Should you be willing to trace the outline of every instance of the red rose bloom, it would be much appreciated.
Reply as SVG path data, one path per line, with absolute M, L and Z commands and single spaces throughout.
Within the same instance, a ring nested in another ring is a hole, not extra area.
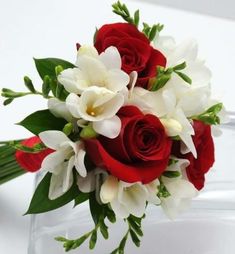
M 54 150 L 51 149 L 46 149 L 42 151 L 37 153 L 29 153 L 19 150 L 17 150 L 15 155 L 16 159 L 16 160 L 22 168 L 30 172 L 35 172 L 41 168 L 41 164 L 44 158 Z M 42 142 L 41 141 L 40 138 L 36 136 L 32 137 L 23 141 L 22 140 L 22 145 L 29 147 L 32 147 L 37 144 Z
M 150 42 L 145 35 L 138 30 L 134 25 L 126 23 L 116 23 L 102 26 L 98 31 L 96 35 L 95 46 L 99 53 L 103 52 L 107 48 L 111 46 L 115 46 L 118 50 L 121 56 L 122 60 L 122 69 L 129 74 L 130 72 L 134 71 L 138 71 L 138 78 L 137 85 L 141 86 L 146 88 L 148 83 L 149 79 L 156 76 L 156 67 L 159 66 L 166 67 L 166 59 L 162 53 L 155 49 L 150 45 Z
M 121 131 L 118 137 L 114 139 L 111 139 L 101 136 L 97 139 L 90 139 L 84 140 L 87 153 L 95 165 L 108 171 L 119 179 L 130 183 L 139 181 L 145 184 L 150 182 L 159 177 L 166 168 L 167 167 L 172 143 L 170 139 L 166 135 L 165 130 L 159 119 L 155 116 L 150 114 L 144 115 L 136 106 L 125 106 L 120 109 L 118 115 L 122 123 Z
M 214 163 L 214 145 L 213 140 L 211 134 L 211 126 L 207 125 L 200 121 L 194 121 L 193 126 L 195 133 L 193 137 L 193 141 L 197 152 L 197 158 L 193 158 L 195 157 L 190 153 L 183 155 L 179 156 L 189 160 L 190 164 L 186 169 L 187 175 L 190 182 L 199 190 L 201 190 L 204 186 L 205 179 L 205 175 L 213 165 Z

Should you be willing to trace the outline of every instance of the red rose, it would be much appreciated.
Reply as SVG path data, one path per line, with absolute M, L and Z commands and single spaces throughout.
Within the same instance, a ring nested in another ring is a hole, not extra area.
M 205 175 L 213 165 L 214 163 L 214 145 L 213 140 L 211 134 L 211 126 L 207 125 L 200 121 L 194 121 L 193 126 L 195 133 L 193 137 L 193 141 L 197 152 L 197 158 L 193 158 L 195 157 L 190 153 L 180 156 L 188 160 L 189 160 L 190 164 L 187 168 L 186 170 L 189 181 L 199 190 L 201 190 L 204 186 L 205 179 Z
M 125 106 L 120 109 L 118 115 L 122 123 L 121 131 L 118 137 L 114 139 L 111 139 L 101 136 L 97 139 L 90 139 L 84 140 L 87 153 L 95 165 L 108 171 L 119 179 L 130 183 L 140 181 L 145 184 L 150 182 L 159 177 L 166 168 L 167 167 L 172 143 L 170 139 L 166 135 L 165 130 L 159 119 L 155 116 L 150 114 L 144 115 L 136 106 Z
M 29 153 L 19 150 L 17 150 L 15 156 L 17 161 L 21 167 L 30 172 L 34 172 L 40 169 L 41 168 L 41 164 L 44 158 L 54 150 L 48 149 L 46 149 L 42 151 L 37 153 Z M 28 147 L 32 147 L 37 144 L 42 142 L 41 141 L 40 138 L 36 136 L 32 137 L 23 141 L 22 142 L 23 145 Z
M 134 71 L 138 71 L 138 78 L 137 85 L 141 86 L 146 88 L 148 83 L 149 79 L 156 76 L 156 67 L 161 66 L 166 67 L 166 59 L 162 53 L 155 49 L 150 45 L 150 42 L 145 35 L 138 30 L 134 25 L 126 23 L 116 23 L 102 26 L 98 31 L 96 35 L 95 46 L 99 53 L 103 52 L 107 48 L 111 46 L 115 46 L 118 50 L 121 56 L 122 60 L 122 69 L 129 74 L 130 72 Z

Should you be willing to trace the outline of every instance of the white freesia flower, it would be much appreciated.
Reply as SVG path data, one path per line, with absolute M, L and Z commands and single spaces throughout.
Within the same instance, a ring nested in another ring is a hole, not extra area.
M 189 207 L 191 203 L 191 199 L 197 196 L 198 192 L 192 183 L 189 182 L 186 176 L 185 172 L 185 168 L 189 165 L 189 161 L 184 159 L 177 159 L 177 163 L 173 164 L 166 169 L 166 171 L 178 171 L 182 174 L 178 177 L 174 178 L 170 178 L 163 176 L 162 175 L 161 179 L 167 190 L 170 194 L 170 196 L 165 198 L 161 197 L 161 205 L 164 211 L 169 218 L 174 219 L 177 215 L 185 210 Z
M 131 213 L 135 216 L 140 217 L 145 213 L 146 206 L 146 202 L 150 202 L 154 204 L 160 204 L 160 201 L 156 194 L 157 194 L 157 186 L 159 185 L 159 181 L 157 180 L 145 185 L 141 183 L 127 183 L 122 181 L 118 181 L 116 177 L 109 175 L 101 187 L 100 194 L 100 198 L 103 203 L 110 203 L 111 206 L 116 215 L 121 218 L 127 218 Z
M 84 162 L 85 152 L 82 141 L 72 142 L 62 131 L 46 131 L 40 133 L 39 136 L 43 143 L 49 148 L 50 148 L 56 151 L 50 154 L 43 160 L 41 169 L 52 173 L 49 192 L 49 198 L 53 200 L 59 197 L 68 191 L 72 185 L 73 181 L 73 167 L 75 167 L 78 173 L 84 178 L 87 174 Z
M 67 97 L 66 102 L 67 107 L 71 113 L 75 118 L 81 118 L 84 120 L 92 122 L 94 130 L 98 133 L 111 138 L 115 138 L 119 134 L 121 126 L 121 120 L 115 115 L 122 106 L 124 102 L 123 95 L 119 93 L 115 93 L 105 88 L 93 86 L 84 91 L 80 97 L 73 93 L 72 93 Z
M 59 82 L 64 86 L 67 91 L 71 93 L 80 94 L 88 88 L 94 86 L 104 87 L 109 90 L 115 92 L 120 91 L 129 84 L 129 76 L 125 72 L 121 70 L 121 58 L 117 48 L 113 47 L 109 47 L 104 52 L 99 55 L 96 49 L 92 46 L 81 46 L 78 51 L 78 54 L 75 68 L 70 68 L 63 71 L 61 73 L 58 77 Z
M 190 85 L 188 84 L 174 72 L 172 73 L 171 78 L 163 88 L 164 89 L 173 89 L 176 99 L 176 104 L 183 110 L 184 114 L 188 117 L 202 113 L 206 109 L 208 102 L 210 99 L 210 86 L 211 74 L 210 70 L 206 67 L 204 62 L 197 57 L 198 53 L 198 49 L 196 41 L 191 39 L 185 41 L 177 45 L 172 37 L 161 36 L 156 39 L 155 43 L 155 47 L 165 54 L 167 60 L 167 64 L 166 68 L 175 66 L 184 62 L 186 62 L 186 68 L 181 71 L 192 79 L 192 84 Z
M 53 115 L 57 117 L 60 117 L 65 119 L 69 122 L 71 122 L 72 118 L 72 114 L 71 114 L 66 106 L 65 102 L 61 101 L 56 98 L 50 98 L 48 101 L 48 108 Z

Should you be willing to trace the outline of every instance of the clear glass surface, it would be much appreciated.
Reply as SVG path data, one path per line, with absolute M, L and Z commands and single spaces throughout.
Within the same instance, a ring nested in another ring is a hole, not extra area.
M 158 253 L 161 254 L 170 254 L 174 253 L 179 254 L 235 254 L 235 243 L 234 239 L 235 231 L 235 120 L 235 114 L 231 113 L 232 119 L 230 123 L 222 126 L 223 135 L 214 139 L 216 150 L 216 162 L 213 168 L 207 175 L 207 179 L 206 186 L 197 198 L 192 201 L 192 207 L 173 221 L 169 220 L 163 213 L 160 207 L 148 206 L 147 215 L 143 223 L 144 235 L 140 248 L 136 248 L 130 240 L 127 246 L 126 253 L 131 254 L 141 253 L 148 254 Z M 88 205 L 86 203 L 73 209 L 73 204 L 69 204 L 59 209 L 43 214 L 32 216 L 31 231 L 29 245 L 28 254 L 64 254 L 62 244 L 55 241 L 53 237 L 60 236 L 64 236 L 70 238 L 76 238 L 93 228 L 92 220 L 89 213 Z M 126 229 L 125 225 L 121 220 L 117 223 L 110 226 L 110 236 L 109 240 L 105 240 L 99 234 L 96 248 L 92 251 L 89 250 L 88 243 L 83 244 L 80 248 L 70 253 L 91 253 L 108 254 L 117 246 Z M 38 174 L 37 181 L 41 178 Z

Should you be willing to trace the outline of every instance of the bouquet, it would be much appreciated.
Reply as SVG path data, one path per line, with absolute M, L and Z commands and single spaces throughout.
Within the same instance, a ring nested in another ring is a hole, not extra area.
M 48 101 L 48 109 L 40 110 L 28 116 L 18 124 L 35 134 L 29 139 L 1 142 L 0 153 L 0 184 L 28 171 L 35 172 L 39 170 L 44 172 L 44 177 L 38 185 L 32 198 L 27 214 L 44 213 L 60 207 L 72 201 L 77 206 L 84 202 L 89 202 L 90 212 L 94 222 L 94 228 L 75 239 L 68 239 L 59 235 L 56 240 L 63 243 L 65 251 L 76 249 L 88 239 L 90 249 L 95 248 L 99 231 L 106 240 L 109 236 L 107 221 L 115 223 L 116 219 L 124 219 L 127 225 L 126 233 L 111 253 L 124 253 L 126 241 L 130 237 L 135 245 L 139 247 L 143 233 L 141 224 L 148 206 L 152 204 L 161 207 L 168 217 L 172 219 L 189 206 L 191 201 L 204 186 L 206 174 L 214 163 L 214 146 L 212 133 L 218 132 L 218 126 L 225 117 L 225 111 L 222 103 L 211 98 L 210 84 L 211 74 L 204 62 L 198 58 L 196 41 L 189 40 L 177 45 L 172 37 L 159 35 L 164 26 L 160 24 L 149 25 L 145 23 L 140 27 L 139 9 L 132 16 L 126 5 L 119 2 L 113 4 L 113 12 L 125 19 L 123 23 L 105 24 L 95 32 L 93 45 L 81 45 L 77 42 L 77 58 L 75 63 L 56 58 L 34 59 L 37 70 L 42 80 L 42 86 L 39 92 L 29 77 L 23 79 L 29 92 L 17 92 L 6 88 L 2 88 L 2 96 L 5 97 L 4 105 L 8 105 L 18 98 L 28 95 L 40 95 Z

